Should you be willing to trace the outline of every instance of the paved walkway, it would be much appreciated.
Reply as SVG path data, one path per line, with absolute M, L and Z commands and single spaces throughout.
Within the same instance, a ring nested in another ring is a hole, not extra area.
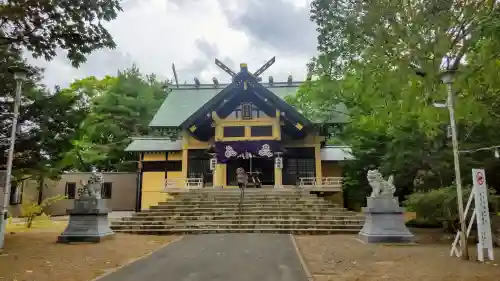
M 150 256 L 140 260 L 104 277 L 98 281 L 219 281 L 307 281 L 308 279 L 301 265 L 289 235 L 259 234 L 209 234 L 203 235 L 186 236 L 179 241 L 157 251 Z

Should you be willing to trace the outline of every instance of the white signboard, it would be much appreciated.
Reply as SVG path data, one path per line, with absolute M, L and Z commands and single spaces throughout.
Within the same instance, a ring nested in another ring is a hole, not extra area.
M 493 247 L 491 227 L 489 210 L 488 205 L 488 189 L 487 189 L 485 173 L 484 169 L 472 169 L 473 185 L 473 189 L 475 209 L 478 238 L 479 243 L 477 245 L 478 254 L 478 258 L 480 261 L 484 261 L 484 250 L 488 250 L 488 256 L 490 260 L 493 260 Z
M 211 158 L 210 161 L 210 170 L 213 171 L 215 170 L 217 162 L 217 159 L 215 158 Z
M 275 160 L 275 168 L 280 169 L 284 168 L 283 167 L 283 158 L 281 157 L 276 157 Z

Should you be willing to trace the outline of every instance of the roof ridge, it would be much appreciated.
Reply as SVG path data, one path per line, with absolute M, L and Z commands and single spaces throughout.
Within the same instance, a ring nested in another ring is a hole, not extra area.
M 214 84 L 198 84 L 200 85 L 192 84 L 181 84 L 177 86 L 174 84 L 169 84 L 169 89 L 172 90 L 201 90 L 222 89 L 226 87 L 232 83 L 221 83 L 216 85 Z M 257 83 L 265 87 L 270 89 L 279 88 L 296 88 L 300 86 L 301 84 L 305 82 L 306 81 L 298 81 L 296 82 L 292 82 L 291 84 L 287 82 L 275 82 L 271 84 L 272 83 Z

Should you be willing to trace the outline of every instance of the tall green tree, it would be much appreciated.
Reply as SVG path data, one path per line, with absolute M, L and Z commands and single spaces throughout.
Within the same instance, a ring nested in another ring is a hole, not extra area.
M 121 9 L 118 0 L 37 1 L 17 0 L 10 0 L 0 2 L 0 90 L 3 94 L 0 104 L 0 167 L 5 167 L 10 130 L 11 116 L 15 86 L 13 75 L 7 71 L 10 66 L 22 67 L 28 70 L 28 79 L 24 84 L 19 126 L 19 135 L 16 142 L 16 155 L 14 163 L 14 173 L 20 175 L 31 175 L 52 174 L 52 170 L 57 170 L 56 165 L 76 130 L 83 115 L 82 104 L 86 102 L 75 93 L 60 92 L 50 93 L 40 85 L 42 71 L 27 64 L 22 57 L 22 51 L 28 50 L 35 58 L 40 57 L 50 60 L 56 55 L 56 50 L 61 49 L 67 52 L 67 56 L 73 65 L 77 66 L 85 61 L 85 56 L 97 49 L 116 47 L 113 39 L 101 22 L 113 20 Z
M 15 148 L 15 156 L 13 164 L 13 171 L 16 181 L 30 179 L 37 180 L 39 184 L 40 198 L 43 191 L 44 182 L 45 178 L 56 178 L 61 171 L 60 162 L 66 151 L 70 149 L 72 141 L 75 137 L 80 124 L 86 115 L 85 108 L 80 106 L 83 100 L 79 93 L 70 93 L 57 91 L 53 93 L 48 92 L 44 87 L 39 85 L 40 78 L 42 74 L 40 69 L 33 68 L 26 64 L 21 56 L 21 52 L 14 48 L 3 48 L 2 57 L 3 62 L 0 67 L 1 84 L 6 94 L 0 101 L 0 169 L 5 169 L 12 122 L 13 100 L 15 85 L 13 74 L 8 71 L 7 67 L 23 65 L 29 72 L 28 78 L 23 84 L 23 90 Z
M 126 171 L 135 170 L 137 160 L 123 150 L 129 145 L 131 136 L 144 135 L 150 133 L 148 124 L 165 98 L 167 93 L 166 82 L 158 80 L 154 75 L 142 75 L 136 66 L 119 73 L 117 77 L 109 77 L 99 80 L 92 78 L 84 83 L 78 81 L 79 85 L 88 85 L 92 83 L 91 89 L 100 89 L 99 93 L 91 96 L 90 112 L 82 123 L 79 133 L 79 138 L 75 139 L 73 149 L 67 154 L 66 162 L 72 162 L 77 170 L 89 170 L 92 166 L 105 171 Z M 79 90 L 72 85 L 72 90 Z
M 335 110 L 338 103 L 343 103 L 349 108 L 350 122 L 339 136 L 341 140 L 351 145 L 357 160 L 349 163 L 346 172 L 347 186 L 361 199 L 367 192 L 365 176 L 368 168 L 379 167 L 385 174 L 394 173 L 400 192 L 404 195 L 415 190 L 450 185 L 452 178 L 450 145 L 446 135 L 448 116 L 446 110 L 433 108 L 431 103 L 445 99 L 445 88 L 440 82 L 440 72 L 444 69 L 458 69 L 459 73 L 455 84 L 458 94 L 457 109 L 462 149 L 489 144 L 498 137 L 496 130 L 486 129 L 488 125 L 499 122 L 495 101 L 498 85 L 494 78 L 498 73 L 500 13 L 498 1 L 402 1 L 386 0 L 378 2 L 357 0 L 314 0 L 311 5 L 311 17 L 318 25 L 320 55 L 312 61 L 310 66 L 317 79 L 302 86 L 296 100 L 307 114 L 324 115 L 326 120 Z M 490 167 L 492 155 L 476 153 L 462 156 L 465 171 L 473 165 L 484 165 Z M 472 137 L 466 135 L 475 129 L 482 128 Z
M 121 9 L 119 0 L 88 0 L 54 1 L 9 0 L 0 2 L 0 46 L 11 46 L 22 47 L 32 52 L 35 57 L 44 57 L 47 61 L 56 56 L 57 48 L 67 51 L 67 56 L 75 67 L 85 61 L 85 56 L 97 49 L 108 48 L 115 48 L 115 43 L 111 36 L 101 23 L 115 19 Z

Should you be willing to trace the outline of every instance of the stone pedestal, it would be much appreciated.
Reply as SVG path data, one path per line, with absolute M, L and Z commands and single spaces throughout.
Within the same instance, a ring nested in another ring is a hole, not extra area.
M 400 207 L 397 198 L 392 196 L 382 196 L 378 197 L 367 197 L 367 207 L 363 208 L 363 212 L 365 213 L 365 223 L 362 229 L 359 233 L 360 238 L 364 241 L 370 243 L 406 243 L 413 242 L 413 235 L 407 228 L 405 224 L 404 212 L 404 208 Z
M 109 210 L 106 206 L 106 201 L 102 199 L 98 199 L 91 197 L 81 197 L 83 198 L 75 199 L 74 208 L 68 210 L 69 216 L 69 221 L 68 225 L 62 234 L 58 238 L 57 242 L 61 243 L 82 242 L 99 242 L 106 238 L 112 237 L 114 233 L 109 226 L 108 217 Z

